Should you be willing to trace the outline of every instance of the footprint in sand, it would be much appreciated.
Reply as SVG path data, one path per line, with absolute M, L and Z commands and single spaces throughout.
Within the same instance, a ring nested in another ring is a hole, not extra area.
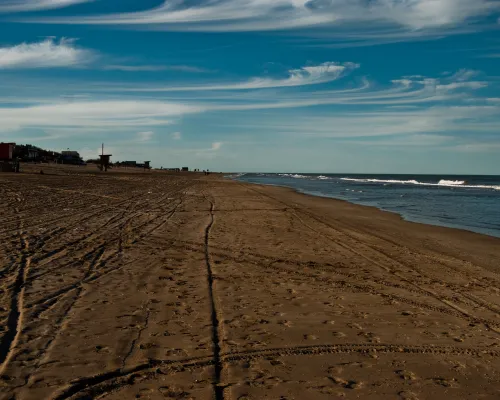
M 396 373 L 400 378 L 405 380 L 412 381 L 416 380 L 418 379 L 416 375 L 413 372 L 405 370 L 397 370 Z
M 358 381 L 354 380 L 346 380 L 340 377 L 338 377 L 332 376 L 334 377 L 329 377 L 333 382 L 347 389 L 358 389 L 362 387 L 363 386 L 363 382 Z
M 316 340 L 318 339 L 317 336 L 310 334 L 305 334 L 304 337 L 304 339 L 309 340 Z

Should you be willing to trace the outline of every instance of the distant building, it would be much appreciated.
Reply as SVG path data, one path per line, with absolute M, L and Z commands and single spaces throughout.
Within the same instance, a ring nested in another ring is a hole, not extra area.
M 38 149 L 34 147 L 30 147 L 29 149 L 28 147 L 28 160 L 38 160 L 40 155 Z
M 182 172 L 189 172 L 189 168 L 187 167 L 183 167 L 182 170 Z
M 133 167 L 133 168 L 137 167 L 137 162 L 135 161 L 123 161 L 121 162 L 115 163 L 121 167 Z
M 6 160 L 4 161 L 12 160 L 14 152 L 15 147 L 15 143 L 2 143 L 4 142 L 0 143 L 0 160 Z

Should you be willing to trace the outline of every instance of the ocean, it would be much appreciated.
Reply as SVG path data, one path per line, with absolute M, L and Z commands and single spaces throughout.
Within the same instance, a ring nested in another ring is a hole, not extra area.
M 292 188 L 300 192 L 312 195 L 340 199 L 363 205 L 372 206 L 401 215 L 406 220 L 435 225 L 462 229 L 493 236 L 500 237 L 500 176 L 456 176 L 434 175 L 371 175 L 349 174 L 307 174 L 297 173 L 285 174 L 263 173 L 245 173 L 232 175 L 233 179 L 251 183 L 282 186 Z

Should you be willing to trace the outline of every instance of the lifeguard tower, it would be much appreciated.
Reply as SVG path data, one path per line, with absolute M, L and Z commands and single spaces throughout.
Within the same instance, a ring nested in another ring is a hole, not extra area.
M 110 159 L 112 155 L 110 154 L 104 154 L 104 142 L 102 145 L 102 152 L 100 156 L 100 162 L 99 169 L 102 171 L 107 172 L 108 169 L 110 165 Z
M 107 172 L 108 169 L 110 164 L 110 157 L 113 155 L 109 154 L 103 154 L 99 156 L 100 158 L 100 166 L 99 166 L 101 171 Z

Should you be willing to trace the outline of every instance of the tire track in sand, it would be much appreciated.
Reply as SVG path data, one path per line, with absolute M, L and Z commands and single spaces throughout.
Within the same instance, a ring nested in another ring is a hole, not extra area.
M 64 329 L 65 324 L 67 324 L 70 312 L 74 306 L 82 296 L 85 290 L 84 285 L 92 282 L 114 271 L 123 267 L 123 265 L 109 269 L 105 271 L 98 271 L 99 267 L 104 266 L 107 262 L 120 254 L 120 251 L 115 250 L 105 256 L 106 249 L 113 243 L 117 241 L 117 237 L 94 248 L 83 257 L 89 263 L 84 277 L 79 281 L 59 290 L 48 297 L 43 299 L 41 303 L 31 304 L 30 308 L 36 305 L 43 307 L 31 312 L 31 319 L 36 320 L 44 313 L 48 312 L 56 306 L 60 301 L 64 299 L 72 292 L 74 292 L 71 298 L 67 299 L 68 303 L 65 305 L 64 310 L 58 318 L 52 328 L 52 332 L 47 335 L 48 341 L 42 348 L 38 357 L 38 361 L 33 371 L 25 377 L 25 382 L 23 386 L 30 385 L 32 383 L 32 378 L 41 365 L 45 363 L 58 336 Z M 134 231 L 137 235 L 131 243 L 135 243 L 147 236 L 168 222 L 175 213 L 178 207 L 183 204 L 183 196 L 181 196 L 178 203 L 172 208 L 169 211 L 161 221 L 151 225 L 152 219 L 134 229 Z M 130 354 L 126 357 L 130 356 L 133 351 L 134 344 L 132 344 Z M 138 261 L 134 260 L 124 265 Z M 149 320 L 149 310 L 148 315 L 145 320 Z M 125 368 L 125 364 L 121 368 Z
M 20 230 L 20 237 L 22 253 L 17 276 L 12 290 L 10 310 L 7 321 L 7 333 L 4 335 L 0 344 L 0 376 L 3 375 L 9 363 L 14 356 L 16 347 L 19 341 L 23 326 L 24 314 L 24 307 L 25 285 L 29 271 L 31 262 L 31 257 L 29 254 L 29 242 Z
M 485 347 L 474 348 L 454 346 L 414 346 L 402 344 L 359 344 L 345 343 L 343 344 L 330 344 L 306 346 L 299 346 L 272 348 L 225 353 L 220 353 L 220 359 L 225 362 L 234 362 L 273 357 L 302 356 L 322 356 L 332 354 L 404 354 L 410 356 L 414 354 L 421 355 L 433 355 L 456 356 L 467 355 L 500 357 L 500 351 Z M 166 375 L 180 371 L 204 368 L 214 364 L 214 360 L 208 357 L 197 357 L 180 360 L 162 360 L 152 359 L 145 363 L 124 369 L 122 368 L 88 377 L 83 377 L 74 381 L 60 392 L 52 397 L 53 400 L 66 400 L 78 395 L 78 398 L 96 398 L 95 396 L 104 394 L 134 384 L 132 377 L 139 373 L 149 373 L 153 379 L 155 375 Z
M 213 385 L 215 400 L 223 400 L 225 387 L 221 385 L 221 380 L 223 368 L 220 353 L 221 355 L 220 338 L 219 334 L 220 326 L 220 321 L 217 309 L 214 291 L 214 276 L 210 254 L 210 233 L 215 220 L 214 210 L 215 206 L 214 202 L 205 196 L 206 200 L 210 203 L 210 219 L 205 229 L 205 238 L 204 242 L 205 252 L 205 259 L 207 270 L 208 289 L 211 306 L 212 337 L 214 354 L 213 355 L 213 360 L 215 369 L 215 373 Z

